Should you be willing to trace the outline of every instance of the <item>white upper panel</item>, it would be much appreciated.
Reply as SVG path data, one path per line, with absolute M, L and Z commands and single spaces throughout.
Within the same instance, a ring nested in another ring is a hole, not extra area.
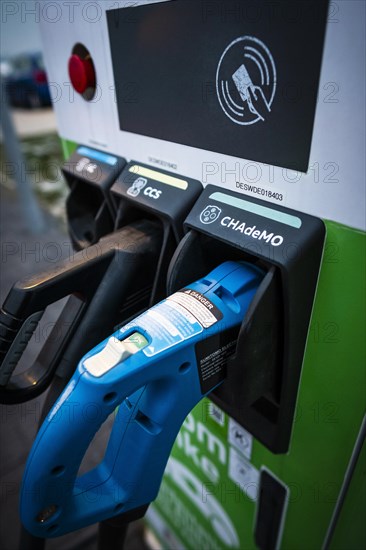
M 365 59 L 365 18 L 366 4 L 357 0 L 344 0 L 331 3 L 328 21 L 309 168 L 307 174 L 267 165 L 121 131 L 119 127 L 117 107 L 114 94 L 114 82 L 105 10 L 153 2 L 76 2 L 71 13 L 70 6 L 62 4 L 62 15 L 57 17 L 50 12 L 41 18 L 45 60 L 54 101 L 60 135 L 65 138 L 123 156 L 128 160 L 133 159 L 170 170 L 201 180 L 204 185 L 210 183 L 241 192 L 356 228 L 366 230 L 365 211 L 365 81 L 364 75 Z M 94 100 L 89 103 L 71 90 L 67 67 L 73 46 L 80 41 L 89 49 L 96 67 L 99 90 Z M 276 193 L 272 199 L 268 192 Z

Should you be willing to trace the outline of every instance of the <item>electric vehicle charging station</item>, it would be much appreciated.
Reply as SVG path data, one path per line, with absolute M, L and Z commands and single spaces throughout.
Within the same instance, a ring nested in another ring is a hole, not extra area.
M 108 189 L 106 201 L 115 217 L 114 229 L 135 219 L 141 209 L 150 216 L 160 203 L 160 182 L 145 175 L 168 170 L 170 178 L 200 180 L 206 188 L 185 223 L 186 233 L 169 268 L 167 296 L 198 279 L 225 261 L 265 262 L 266 286 L 249 323 L 243 323 L 235 352 L 227 365 L 226 380 L 187 417 L 173 448 L 158 497 L 147 512 L 147 524 L 164 548 L 357 548 L 364 545 L 362 467 L 364 452 L 364 372 L 365 174 L 364 95 L 363 90 L 365 5 L 357 1 L 308 3 L 231 1 L 169 2 L 140 2 L 118 6 L 95 1 L 93 15 L 82 1 L 79 15 L 70 23 L 64 11 L 58 21 L 42 21 L 46 65 L 51 83 L 69 83 L 69 58 L 85 48 L 93 62 L 96 77 L 94 95 L 62 93 L 55 106 L 59 130 L 70 156 L 78 144 L 130 161 Z M 179 240 L 171 224 L 168 230 L 163 222 L 164 239 L 170 251 Z M 160 261 L 154 288 L 162 289 L 167 260 Z M 140 165 L 142 173 L 128 171 Z M 143 179 L 134 186 L 133 176 Z

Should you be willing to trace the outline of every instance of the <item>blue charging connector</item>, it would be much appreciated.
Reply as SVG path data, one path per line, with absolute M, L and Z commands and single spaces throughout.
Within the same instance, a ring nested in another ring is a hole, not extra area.
M 37 436 L 26 465 L 21 494 L 21 519 L 27 530 L 37 537 L 54 537 L 147 505 L 156 498 L 173 443 L 186 416 L 197 403 L 224 379 L 227 358 L 236 348 L 232 329 L 239 328 L 251 301 L 264 275 L 262 270 L 248 263 L 227 262 L 212 271 L 209 275 L 163 301 L 132 321 L 96 347 L 81 360 L 73 377 L 49 414 Z M 78 470 L 89 445 L 102 424 L 119 405 L 104 458 L 94 470 L 78 477 Z

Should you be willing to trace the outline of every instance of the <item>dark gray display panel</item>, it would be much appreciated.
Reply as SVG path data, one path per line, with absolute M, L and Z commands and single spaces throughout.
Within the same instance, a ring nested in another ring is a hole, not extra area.
M 122 130 L 234 156 L 299 170 L 305 172 L 308 167 L 328 6 L 328 0 L 284 1 L 176 0 L 174 1 L 114 10 L 107 13 L 120 125 Z

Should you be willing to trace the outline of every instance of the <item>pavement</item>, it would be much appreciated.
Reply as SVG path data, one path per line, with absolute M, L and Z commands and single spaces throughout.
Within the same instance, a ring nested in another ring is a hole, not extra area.
M 12 109 L 12 115 L 17 134 L 20 139 L 29 137 L 33 137 L 45 134 L 53 133 L 57 132 L 56 116 L 52 108 L 33 109 Z
M 39 235 L 34 235 L 27 226 L 21 208 L 14 190 L 1 187 L 1 256 L 0 299 L 2 304 L 12 285 L 16 281 L 50 268 L 62 258 L 67 258 L 71 250 L 69 238 L 61 224 L 45 212 L 47 227 L 46 231 Z M 0 523 L 0 550 L 19 550 L 19 542 L 21 527 L 18 513 L 20 484 L 26 460 L 35 437 L 45 395 L 35 400 L 19 405 L 0 406 L 0 504 L 1 508 Z M 49 540 L 46 545 L 46 550 L 97 550 L 97 527 L 93 526 L 68 535 Z M 87 470 L 94 466 L 103 455 L 103 451 L 113 420 L 109 419 L 90 448 L 85 465 Z M 130 526 L 124 550 L 147 550 L 142 535 L 142 522 L 136 522 Z M 37 354 L 42 339 L 35 338 L 26 350 L 28 364 Z M 46 313 L 45 324 L 56 321 L 62 304 L 58 304 Z M 39 550 L 40 547 L 23 543 L 21 550 Z

